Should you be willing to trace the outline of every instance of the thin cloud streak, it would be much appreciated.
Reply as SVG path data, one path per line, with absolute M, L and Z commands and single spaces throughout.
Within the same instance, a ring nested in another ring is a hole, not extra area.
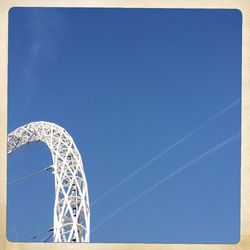
M 217 151 L 228 144 L 237 139 L 240 137 L 240 134 L 235 134 L 237 135 L 232 136 L 205 152 L 200 155 L 194 159 L 185 164 L 156 183 L 148 188 L 140 194 L 130 200 L 124 204 L 124 205 L 117 209 L 106 217 L 92 229 L 91 234 L 95 231 L 117 214 L 141 198 L 151 192 L 166 181 L 172 178 L 194 164 L 213 153 Z
M 144 169 L 152 164 L 160 158 L 182 143 L 188 139 L 199 130 L 214 120 L 222 115 L 229 110 L 235 106 L 240 103 L 241 99 L 239 98 L 238 98 L 225 108 L 218 112 L 207 120 L 198 126 L 181 138 L 171 145 L 169 146 L 160 153 L 145 163 L 120 181 L 112 187 L 106 191 L 100 196 L 91 203 L 91 206 L 93 206 L 104 198 L 108 195 L 115 191 L 117 188 L 124 184 L 130 179 L 132 178 L 139 173 Z

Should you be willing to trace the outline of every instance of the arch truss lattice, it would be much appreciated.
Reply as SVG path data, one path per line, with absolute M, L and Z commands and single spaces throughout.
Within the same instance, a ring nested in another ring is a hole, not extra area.
M 89 242 L 90 238 L 90 212 L 87 183 L 82 162 L 81 156 L 72 138 L 65 129 L 53 123 L 41 121 L 37 122 L 32 122 L 20 127 L 8 134 L 8 154 L 16 150 L 23 145 L 32 142 L 43 141 L 49 148 L 52 156 L 53 166 L 52 164 L 55 183 L 54 223 L 53 238 L 54 242 Z

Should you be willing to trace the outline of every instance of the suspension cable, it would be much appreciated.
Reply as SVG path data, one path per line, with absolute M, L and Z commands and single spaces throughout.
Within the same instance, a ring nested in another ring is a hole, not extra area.
M 36 239 L 36 238 L 49 232 L 52 232 L 53 235 L 53 232 L 54 228 L 50 228 L 47 230 L 37 234 L 32 237 L 25 240 L 24 242 L 28 242 L 34 239 Z
M 53 232 L 43 241 L 46 242 L 50 239 L 53 234 Z
M 16 179 L 9 182 L 8 181 L 8 185 L 11 184 L 18 182 L 30 177 L 38 174 L 49 170 L 53 168 L 53 165 L 50 166 L 45 168 L 41 170 L 33 172 L 29 174 Z

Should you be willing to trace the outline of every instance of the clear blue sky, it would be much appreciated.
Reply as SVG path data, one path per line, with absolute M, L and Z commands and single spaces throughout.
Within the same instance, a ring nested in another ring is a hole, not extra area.
M 42 120 L 53 122 L 65 128 L 72 136 L 82 156 L 88 182 L 91 203 L 127 176 L 198 126 L 235 101 L 233 106 L 199 129 L 186 140 L 175 147 L 91 207 L 91 227 L 96 229 L 91 235 L 91 242 L 227 243 L 234 243 L 239 240 L 240 206 L 240 138 L 232 140 L 170 178 L 150 192 L 121 210 L 117 210 L 168 175 L 174 173 L 184 165 L 231 137 L 240 133 L 240 107 L 241 89 L 241 13 L 237 10 L 113 9 L 81 9 L 13 8 L 9 14 L 9 71 L 8 132 L 26 123 Z M 8 186 L 8 238 L 13 241 L 27 240 L 53 226 L 54 181 L 51 173 L 45 172 Z M 41 169 L 51 164 L 50 154 L 45 144 L 37 143 L 23 148 L 11 155 L 8 164 L 8 177 L 9 181 Z M 32 241 L 43 241 L 48 234 L 43 234 Z

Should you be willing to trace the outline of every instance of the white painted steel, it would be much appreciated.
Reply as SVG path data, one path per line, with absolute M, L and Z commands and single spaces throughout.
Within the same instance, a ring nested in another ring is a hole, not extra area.
M 55 179 L 55 193 L 54 216 L 54 230 L 53 235 L 54 242 L 90 242 L 90 212 L 87 183 L 82 162 L 81 156 L 72 138 L 65 129 L 53 123 L 41 121 L 37 122 L 32 122 L 18 128 L 9 134 L 8 135 L 8 154 L 16 150 L 23 145 L 32 142 L 42 141 L 47 144 L 52 154 L 53 166 L 53 172 Z

